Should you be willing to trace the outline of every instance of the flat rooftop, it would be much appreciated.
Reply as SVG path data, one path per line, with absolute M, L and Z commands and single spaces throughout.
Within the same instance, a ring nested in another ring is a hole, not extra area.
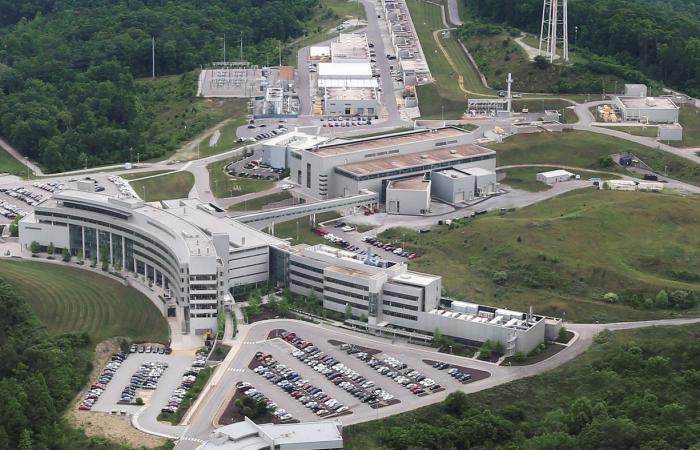
M 486 148 L 478 145 L 470 144 L 457 146 L 447 148 L 409 154 L 376 159 L 368 161 L 347 164 L 338 166 L 338 168 L 355 175 L 364 175 L 368 174 L 418 166 L 426 166 L 448 161 L 457 160 L 473 156 L 495 154 L 495 151 Z
M 460 170 L 452 168 L 448 168 L 450 169 L 447 169 L 436 171 L 436 173 L 455 179 L 461 178 L 465 178 L 469 176 L 470 175 Z
M 673 101 L 668 98 L 662 97 L 618 97 L 621 102 L 626 108 L 643 109 L 680 109 Z
M 327 88 L 326 93 L 329 100 L 376 100 L 377 98 L 375 89 L 371 88 Z
M 441 279 L 441 277 L 417 272 L 408 271 L 391 279 L 391 281 L 395 283 L 404 284 L 423 286 L 427 286 L 431 284 L 436 281 Z
M 469 133 L 465 130 L 449 127 L 432 130 L 421 130 L 409 131 L 402 133 L 390 134 L 369 138 L 355 140 L 346 143 L 321 146 L 316 153 L 321 156 L 332 156 L 356 152 L 381 149 L 416 143 L 462 136 Z
M 372 78 L 372 71 L 370 63 L 318 63 L 318 77 L 355 77 Z
M 346 267 L 338 266 L 328 266 L 325 270 L 336 273 L 353 277 L 369 279 L 377 274 L 374 274 L 358 270 Z
M 430 180 L 426 180 L 424 175 L 418 176 L 396 180 L 394 180 L 389 183 L 389 188 L 394 189 L 417 190 L 430 190 Z
M 479 176 L 491 175 L 495 172 L 479 167 L 471 167 L 467 168 L 459 166 L 457 166 L 456 169 L 463 172 L 468 175 Z
M 293 81 L 294 79 L 295 70 L 293 66 L 281 66 L 279 70 L 279 79 L 282 80 L 289 81 Z

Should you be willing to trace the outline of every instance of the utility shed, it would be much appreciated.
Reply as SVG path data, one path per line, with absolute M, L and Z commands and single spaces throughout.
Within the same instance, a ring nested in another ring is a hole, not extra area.
M 419 176 L 389 181 L 386 191 L 386 210 L 388 214 L 417 215 L 424 215 L 430 210 L 430 203 L 431 181 L 420 174 Z
M 538 173 L 536 176 L 537 181 L 542 182 L 546 184 L 553 184 L 559 182 L 567 181 L 573 178 L 575 175 L 565 170 L 560 169 L 551 171 Z

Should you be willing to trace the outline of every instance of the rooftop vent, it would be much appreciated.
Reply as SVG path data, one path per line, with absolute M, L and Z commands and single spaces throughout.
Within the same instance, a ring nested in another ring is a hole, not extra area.
M 456 149 L 452 149 L 448 152 L 451 154 L 457 154 L 457 153 Z
M 423 154 L 421 154 L 420 157 L 420 159 L 427 159 L 427 155 Z

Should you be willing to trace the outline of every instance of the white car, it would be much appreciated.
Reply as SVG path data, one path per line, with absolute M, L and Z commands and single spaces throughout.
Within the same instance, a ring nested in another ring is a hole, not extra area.
M 345 226 L 340 229 L 345 232 L 350 232 L 355 230 L 355 227 L 349 226 Z
M 290 184 L 283 184 L 282 186 L 281 184 L 281 189 L 284 190 L 288 190 L 293 189 L 294 186 Z

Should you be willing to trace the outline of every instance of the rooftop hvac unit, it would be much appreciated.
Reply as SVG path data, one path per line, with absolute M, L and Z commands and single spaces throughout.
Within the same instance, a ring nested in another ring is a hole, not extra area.
M 656 106 L 656 102 L 654 98 L 652 97 L 647 97 L 645 102 L 647 106 L 654 107 L 652 106 Z

